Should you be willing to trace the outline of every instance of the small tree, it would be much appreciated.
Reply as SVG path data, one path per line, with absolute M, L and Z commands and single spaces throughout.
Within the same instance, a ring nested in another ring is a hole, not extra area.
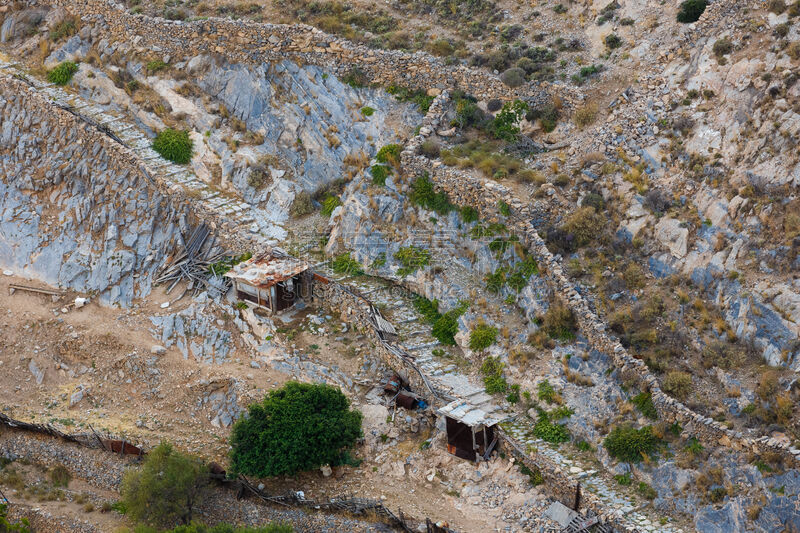
M 309 384 L 290 382 L 283 387 L 270 392 L 262 402 L 249 406 L 248 416 L 240 419 L 234 426 L 231 437 L 231 468 L 234 472 L 261 477 L 292 475 L 298 472 L 310 470 L 326 464 L 336 465 L 346 462 L 349 450 L 361 435 L 362 413 L 350 409 L 349 401 L 340 390 L 325 384 Z
M 179 524 L 190 524 L 194 509 L 204 500 L 208 490 L 208 468 L 195 458 L 177 451 L 169 443 L 163 442 L 148 454 L 141 468 L 128 470 L 123 477 L 122 490 L 122 499 L 127 509 L 127 513 L 133 520 L 164 529 Z

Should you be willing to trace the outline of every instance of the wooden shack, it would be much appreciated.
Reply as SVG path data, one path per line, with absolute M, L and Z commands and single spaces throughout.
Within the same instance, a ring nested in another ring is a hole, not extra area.
M 497 437 L 495 433 L 495 425 L 504 418 L 497 410 L 496 406 L 483 402 L 479 405 L 465 400 L 456 400 L 438 410 L 438 414 L 444 418 L 446 427 L 448 452 L 458 457 L 472 461 L 487 460 L 497 443 Z
M 276 313 L 291 307 L 299 300 L 306 298 L 310 295 L 312 280 L 312 275 L 307 262 L 287 256 L 275 255 L 271 251 L 250 259 L 235 266 L 224 275 L 232 280 L 237 299 L 254 305 L 271 313 Z

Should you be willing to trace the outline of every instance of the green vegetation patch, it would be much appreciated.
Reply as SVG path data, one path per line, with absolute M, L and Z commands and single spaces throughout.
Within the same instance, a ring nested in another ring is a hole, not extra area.
M 692 23 L 698 20 L 705 10 L 708 4 L 707 0 L 687 0 L 681 3 L 679 11 L 677 15 L 677 21 L 683 23 Z
M 246 252 L 240 255 L 227 257 L 209 265 L 209 273 L 216 276 L 222 276 L 230 270 L 236 265 L 244 261 L 248 260 L 253 257 L 251 252 Z
M 370 171 L 372 178 L 372 184 L 380 186 L 385 186 L 386 179 L 392 172 L 391 167 L 386 165 L 376 164 L 371 167 Z
M 168 128 L 158 133 L 151 147 L 165 159 L 177 164 L 186 164 L 191 160 L 193 151 L 193 143 L 189 136 L 187 131 Z
M 200 459 L 185 454 L 175 449 L 169 443 L 163 442 L 147 454 L 141 467 L 128 470 L 123 477 L 121 493 L 126 513 L 133 521 L 161 529 L 169 528 L 181 523 L 189 523 L 196 508 L 201 505 L 208 493 L 209 481 L 209 470 Z
M 393 95 L 397 100 L 405 102 L 411 102 L 418 105 L 422 114 L 426 114 L 427 113 L 434 98 L 433 96 L 429 96 L 425 90 L 414 90 L 394 85 L 392 85 L 387 88 L 387 92 Z
M 605 439 L 603 444 L 611 456 L 626 462 L 640 462 L 645 457 L 655 452 L 660 443 L 660 439 L 654 435 L 651 426 L 646 426 L 638 430 L 628 426 L 620 426 L 613 429 Z
M 651 393 L 647 392 L 643 392 L 631 398 L 631 402 L 636 406 L 643 415 L 652 420 L 656 420 L 659 418 L 658 413 L 652 399 Z
M 496 327 L 482 323 L 475 326 L 470 333 L 469 344 L 469 349 L 473 351 L 483 351 L 496 342 L 498 333 L 498 331 Z
M 415 272 L 420 268 L 429 265 L 431 254 L 429 250 L 411 245 L 402 247 L 394 254 L 394 258 L 398 260 L 402 265 L 397 274 L 402 277 Z
M 346 252 L 337 256 L 331 263 L 331 267 L 336 273 L 351 276 L 356 276 L 363 275 L 364 271 L 360 263 L 351 257 L 350 252 Z
M 330 217 L 335 208 L 343 204 L 339 198 L 339 197 L 328 194 L 325 198 L 322 203 L 320 211 L 322 215 L 326 217 Z
M 481 370 L 486 391 L 488 394 L 505 393 L 508 389 L 508 383 L 502 375 L 504 364 L 496 357 L 486 357 L 481 366 Z
M 47 73 L 47 78 L 49 82 L 59 86 L 63 86 L 70 82 L 71 79 L 78 70 L 78 65 L 72 61 L 64 61 L 55 67 Z
M 571 411 L 562 412 L 557 409 L 555 413 L 549 413 L 541 409 L 532 431 L 535 436 L 547 442 L 554 444 L 559 444 L 570 440 L 570 433 L 566 427 L 553 421 L 564 417 L 559 415 L 571 416 Z
M 410 201 L 414 204 L 437 213 L 443 215 L 448 213 L 456 208 L 450 201 L 446 193 L 442 192 L 435 192 L 433 184 L 428 174 L 424 173 L 413 182 L 410 197 Z
M 326 464 L 333 466 L 353 462 L 348 452 L 362 435 L 361 426 L 362 416 L 359 411 L 351 410 L 349 400 L 339 389 L 325 384 L 313 384 L 289 382 L 281 388 L 269 392 L 262 402 L 250 405 L 248 409 L 248 416 L 240 418 L 233 427 L 231 438 L 231 470 L 236 473 L 260 477 L 269 477 L 281 475 L 293 475 L 298 472 L 312 470 Z
M 400 155 L 402 148 L 399 144 L 388 144 L 379 149 L 376 155 L 376 160 L 381 163 L 388 164 L 398 167 L 400 163 Z

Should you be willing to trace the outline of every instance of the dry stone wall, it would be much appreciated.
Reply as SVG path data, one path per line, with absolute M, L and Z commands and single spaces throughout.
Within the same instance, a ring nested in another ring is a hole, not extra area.
M 687 431 L 705 443 L 714 446 L 720 445 L 739 450 L 756 453 L 777 452 L 793 462 L 800 463 L 800 450 L 766 436 L 752 438 L 730 429 L 710 418 L 698 414 L 662 391 L 656 377 L 650 373 L 645 364 L 628 353 L 618 339 L 606 332 L 606 325 L 578 292 L 563 270 L 561 263 L 550 252 L 531 221 L 535 218 L 532 209 L 513 195 L 505 186 L 490 180 L 478 179 L 471 175 L 420 155 L 420 145 L 440 126 L 449 96 L 444 92 L 435 98 L 417 136 L 411 139 L 401 154 L 402 171 L 411 177 L 428 173 L 436 187 L 447 194 L 452 202 L 459 206 L 472 206 L 478 210 L 482 218 L 493 219 L 499 216 L 498 207 L 502 201 L 510 207 L 511 213 L 507 225 L 526 247 L 538 263 L 540 272 L 552 290 L 564 300 L 576 316 L 580 329 L 594 348 L 610 356 L 625 378 L 635 380 L 642 390 L 649 390 L 661 418 L 669 423 L 677 422 Z
M 351 288 L 331 280 L 322 280 L 317 276 L 313 288 L 313 300 L 315 305 L 330 309 L 340 314 L 342 320 L 350 324 L 368 336 L 375 349 L 374 356 L 396 372 L 407 382 L 414 391 L 427 399 L 431 405 L 441 405 L 453 399 L 444 391 L 438 390 L 427 380 L 414 363 L 414 358 L 406 352 L 402 345 L 385 340 L 379 333 L 375 325 L 374 316 L 376 312 L 367 298 L 359 294 Z
M 120 52 L 136 50 L 170 56 L 173 62 L 178 58 L 188 59 L 201 54 L 210 54 L 223 57 L 231 62 L 250 64 L 268 63 L 289 59 L 301 64 L 311 64 L 326 68 L 339 77 L 357 67 L 365 74 L 371 83 L 383 86 L 395 85 L 433 91 L 459 88 L 482 99 L 491 98 L 509 99 L 523 98 L 541 101 L 546 98 L 546 87 L 532 84 L 514 89 L 507 86 L 496 76 L 484 71 L 461 66 L 448 66 L 440 59 L 423 52 L 411 53 L 373 49 L 338 38 L 306 25 L 263 24 L 246 21 L 215 18 L 192 21 L 169 21 L 161 18 L 129 13 L 121 5 L 105 0 L 28 0 L 28 5 L 60 6 L 75 15 L 95 18 L 105 29 L 105 36 L 111 43 L 120 42 Z
M 387 342 L 383 340 L 375 327 L 372 307 L 368 299 L 343 285 L 332 281 L 321 281 L 318 276 L 313 289 L 313 297 L 316 305 L 323 306 L 340 314 L 342 320 L 350 324 L 369 337 L 375 348 L 374 355 L 406 380 L 414 391 L 427 399 L 431 405 L 441 406 L 454 399 L 448 395 L 446 391 L 436 390 L 415 365 L 414 358 L 407 353 L 401 345 Z M 535 451 L 529 451 L 500 428 L 496 426 L 502 446 L 518 460 L 533 471 L 540 472 L 546 484 L 548 494 L 569 507 L 574 507 L 576 494 L 579 489 L 579 481 L 569 475 L 558 465 L 546 456 Z M 586 491 L 581 493 L 579 505 L 581 509 L 590 509 L 597 515 L 602 523 L 610 525 L 620 532 L 637 533 L 639 530 L 630 526 L 616 514 L 608 510 L 603 502 L 590 492 Z

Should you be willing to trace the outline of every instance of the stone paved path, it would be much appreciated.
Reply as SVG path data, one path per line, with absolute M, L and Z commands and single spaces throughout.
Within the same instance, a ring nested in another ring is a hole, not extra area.
M 369 298 L 376 305 L 391 310 L 391 321 L 397 330 L 407 351 L 416 357 L 416 362 L 421 370 L 438 387 L 461 399 L 480 404 L 483 397 L 489 397 L 483 386 L 459 371 L 457 366 L 451 360 L 433 355 L 433 351 L 440 343 L 430 335 L 430 325 L 424 322 L 414 308 L 409 295 L 394 290 L 381 280 L 364 276 L 360 277 L 348 277 L 334 273 L 324 264 L 313 267 L 319 272 L 339 282 L 355 287 Z M 532 434 L 533 422 L 526 417 L 517 417 L 511 421 L 502 423 L 504 430 L 525 449 L 533 449 L 561 467 L 563 471 L 581 483 L 582 489 L 593 493 L 606 505 L 609 512 L 614 511 L 625 519 L 630 525 L 642 531 L 670 533 L 682 533 L 682 529 L 662 523 L 651 508 L 645 507 L 631 495 L 621 491 L 610 473 L 598 471 L 566 456 L 556 448 Z M 306 257 L 312 265 L 313 259 Z
M 233 228 L 249 231 L 254 219 L 251 206 L 229 194 L 216 190 L 198 178 L 189 165 L 176 165 L 162 158 L 151 146 L 152 141 L 133 120 L 108 106 L 101 105 L 74 92 L 67 87 L 60 87 L 32 76 L 22 67 L 7 60 L 6 56 L 0 55 L 0 74 L 24 76 L 38 94 L 55 104 L 61 106 L 69 106 L 73 111 L 106 127 L 120 139 L 124 145 L 137 155 L 150 174 L 158 177 L 171 187 L 176 187 L 195 195 L 203 207 L 229 222 Z

